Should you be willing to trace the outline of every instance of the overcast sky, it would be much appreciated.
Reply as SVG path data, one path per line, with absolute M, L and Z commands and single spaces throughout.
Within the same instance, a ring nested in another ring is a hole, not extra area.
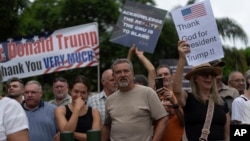
M 215 18 L 225 17 L 229 17 L 230 19 L 234 19 L 243 29 L 246 33 L 247 33 L 249 42 L 250 42 L 250 9 L 249 4 L 250 6 L 250 1 L 248 0 L 210 0 L 210 1 L 213 11 Z M 185 6 L 188 0 L 155 0 L 157 7 L 163 9 L 170 11 L 176 6 L 178 5 Z M 237 48 L 245 48 L 245 45 L 239 42 L 236 43 Z M 229 46 L 233 46 L 233 42 L 231 42 L 225 41 L 227 42 L 223 42 L 223 44 L 232 44 Z M 248 43 L 248 45 L 249 47 L 250 43 Z

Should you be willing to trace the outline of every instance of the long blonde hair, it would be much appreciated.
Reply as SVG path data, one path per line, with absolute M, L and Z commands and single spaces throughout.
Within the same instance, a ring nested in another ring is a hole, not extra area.
M 206 102 L 202 97 L 200 91 L 200 90 L 197 84 L 194 80 L 195 80 L 196 76 L 194 74 L 190 80 L 191 90 L 192 88 L 192 93 L 197 100 L 202 103 L 205 104 Z M 219 96 L 216 84 L 216 80 L 214 78 L 213 80 L 213 84 L 210 90 L 210 95 L 211 93 L 210 97 L 211 95 L 213 100 L 214 100 L 215 104 L 221 105 L 225 104 L 224 103 L 223 99 Z

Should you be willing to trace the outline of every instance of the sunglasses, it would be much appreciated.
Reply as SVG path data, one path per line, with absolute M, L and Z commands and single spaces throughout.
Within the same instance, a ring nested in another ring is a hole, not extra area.
M 201 77 L 208 78 L 210 75 L 213 79 L 214 78 L 218 75 L 214 72 L 210 72 L 202 71 L 204 72 L 199 72 L 198 75 L 203 76 Z
M 242 83 L 246 82 L 245 81 L 244 79 L 236 79 L 234 80 L 230 80 L 237 83 L 243 82 Z

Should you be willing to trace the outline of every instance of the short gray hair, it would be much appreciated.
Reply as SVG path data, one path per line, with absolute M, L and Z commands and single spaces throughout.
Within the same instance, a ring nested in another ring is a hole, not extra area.
M 38 85 L 39 88 L 42 93 L 42 87 L 41 83 L 35 80 L 31 80 L 29 81 L 25 84 L 25 86 L 30 84 L 34 84 Z
M 131 70 L 133 71 L 133 66 L 132 62 L 128 59 L 124 58 L 118 58 L 120 59 L 116 59 L 113 63 L 111 67 L 111 68 L 114 73 L 114 66 L 118 64 L 125 63 L 129 64 Z

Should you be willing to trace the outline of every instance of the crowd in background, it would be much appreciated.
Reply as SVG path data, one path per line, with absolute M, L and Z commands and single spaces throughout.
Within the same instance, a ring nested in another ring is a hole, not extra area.
M 52 84 L 52 90 L 54 95 L 54 99 L 50 101 L 42 101 L 43 92 L 42 85 L 39 81 L 31 80 L 24 84 L 21 79 L 14 77 L 10 78 L 6 84 L 6 97 L 0 97 L 0 141 L 48 141 L 52 140 L 56 141 L 60 141 L 60 132 L 72 131 L 75 141 L 87 141 L 87 131 L 92 130 L 96 130 L 101 131 L 101 137 L 102 141 L 117 141 L 121 140 L 128 141 L 179 141 L 187 139 L 193 141 L 204 139 L 210 141 L 230 141 L 230 124 L 250 124 L 250 72 L 243 73 L 238 71 L 231 72 L 228 78 L 227 85 L 222 82 L 224 61 L 216 60 L 212 62 L 207 62 L 194 67 L 186 74 L 183 72 L 186 61 L 185 55 L 190 52 L 189 45 L 184 41 L 179 41 L 178 46 L 179 58 L 175 74 L 166 63 L 155 68 L 149 60 L 144 56 L 143 51 L 138 50 L 135 46 L 131 47 L 127 58 L 120 58 L 115 60 L 110 68 L 102 72 L 101 81 L 103 89 L 100 93 L 90 96 L 90 91 L 91 85 L 87 76 L 80 75 L 70 81 L 62 77 L 55 78 Z M 143 67 L 147 70 L 148 74 L 135 74 L 132 62 L 134 54 L 138 57 Z M 182 89 L 182 82 L 184 78 L 189 80 L 191 91 L 186 91 Z M 156 87 L 155 79 L 159 77 L 162 79 L 162 86 Z M 207 118 L 208 113 L 213 115 Z

